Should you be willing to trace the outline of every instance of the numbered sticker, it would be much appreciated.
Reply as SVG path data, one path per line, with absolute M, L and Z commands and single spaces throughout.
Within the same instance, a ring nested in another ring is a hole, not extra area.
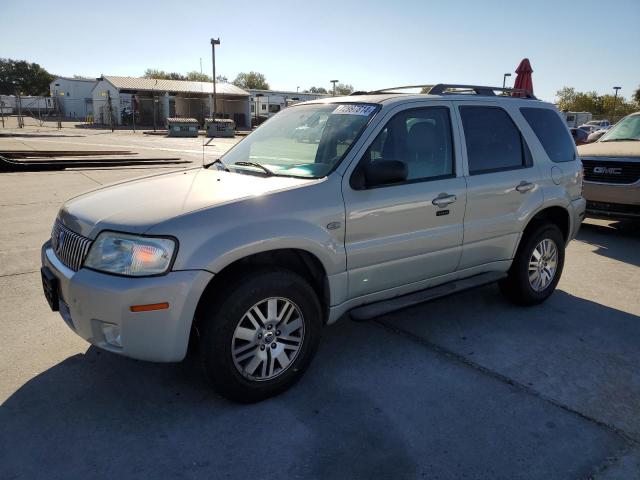
M 352 104 L 348 105 L 344 104 L 339 106 L 331 113 L 333 114 L 356 115 L 364 116 L 368 116 L 375 111 L 376 107 L 369 105 L 360 105 Z

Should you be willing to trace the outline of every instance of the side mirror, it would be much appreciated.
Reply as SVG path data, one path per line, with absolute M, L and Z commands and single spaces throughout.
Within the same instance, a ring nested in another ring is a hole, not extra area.
M 371 187 L 403 182 L 406 181 L 408 173 L 407 167 L 404 162 L 396 160 L 377 160 L 367 164 L 364 168 L 364 178 L 366 187 Z

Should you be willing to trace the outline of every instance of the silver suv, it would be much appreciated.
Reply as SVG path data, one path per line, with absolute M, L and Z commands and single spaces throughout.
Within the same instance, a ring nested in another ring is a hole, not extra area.
M 254 402 L 276 394 L 293 385 L 308 367 L 318 345 L 322 328 L 349 313 L 353 319 L 363 320 L 454 292 L 498 280 L 506 297 L 524 306 L 540 303 L 553 293 L 562 272 L 566 243 L 576 235 L 586 207 L 581 194 L 582 171 L 570 133 L 554 106 L 534 99 L 495 94 L 497 87 L 431 85 L 429 94 L 402 93 L 400 88 L 297 104 L 280 112 L 211 165 L 119 183 L 73 198 L 60 209 L 51 238 L 42 248 L 42 278 L 46 298 L 73 331 L 97 347 L 138 359 L 163 362 L 182 361 L 190 344 L 196 346 L 206 375 L 221 394 L 239 402 Z

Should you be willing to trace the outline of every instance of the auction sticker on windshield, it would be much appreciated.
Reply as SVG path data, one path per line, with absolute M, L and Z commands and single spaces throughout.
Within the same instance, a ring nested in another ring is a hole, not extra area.
M 371 105 L 342 104 L 338 106 L 331 114 L 342 114 L 353 115 L 368 116 L 375 111 L 376 107 Z

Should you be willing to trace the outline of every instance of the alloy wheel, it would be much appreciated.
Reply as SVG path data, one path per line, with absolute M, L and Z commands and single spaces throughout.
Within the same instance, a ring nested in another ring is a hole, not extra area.
M 528 275 L 530 284 L 534 291 L 541 292 L 550 285 L 556 275 L 558 258 L 558 250 L 556 244 L 553 240 L 546 238 L 541 241 L 533 250 L 532 254 L 529 261 Z
M 246 311 L 237 325 L 232 338 L 231 350 L 235 367 L 244 377 L 254 381 L 261 381 L 272 380 L 286 371 L 291 365 L 299 353 L 304 339 L 304 323 L 302 314 L 298 306 L 292 300 L 281 297 L 272 297 L 260 301 Z

